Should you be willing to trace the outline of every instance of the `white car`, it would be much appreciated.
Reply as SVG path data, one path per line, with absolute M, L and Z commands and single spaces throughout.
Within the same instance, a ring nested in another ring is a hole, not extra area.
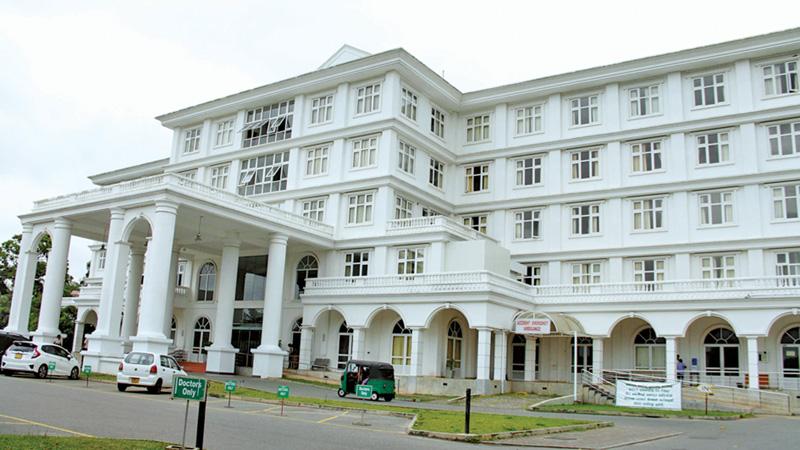
M 124 391 L 131 386 L 137 386 L 146 387 L 149 393 L 160 393 L 163 387 L 172 387 L 174 376 L 186 376 L 187 374 L 173 357 L 165 354 L 142 352 L 133 352 L 128 354 L 120 364 L 117 376 L 117 386 L 119 391 Z
M 68 351 L 62 347 L 54 344 L 39 344 L 27 341 L 15 341 L 6 351 L 3 356 L 1 369 L 4 374 L 9 375 L 16 373 L 31 373 L 40 378 L 46 378 L 50 376 L 66 376 L 74 380 L 79 379 L 80 369 L 78 360 Z M 50 370 L 51 364 L 54 369 Z

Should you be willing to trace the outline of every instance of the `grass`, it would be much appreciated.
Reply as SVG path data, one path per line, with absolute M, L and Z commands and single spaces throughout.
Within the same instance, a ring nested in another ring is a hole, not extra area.
M 589 422 L 565 419 L 481 413 L 472 413 L 470 423 L 470 434 L 484 434 L 525 430 L 583 424 Z M 452 411 L 421 410 L 414 425 L 414 430 L 419 430 L 452 433 L 464 433 L 464 413 Z
M 320 380 L 311 380 L 304 378 L 297 377 L 289 375 L 284 375 L 285 379 L 298 383 L 306 384 L 329 389 L 338 389 L 339 384 L 338 380 L 334 380 L 332 379 L 328 382 Z M 450 397 L 421 394 L 413 394 L 409 395 L 405 394 L 397 394 L 396 399 L 405 401 L 416 402 L 431 402 L 439 400 L 448 400 Z
M 702 416 L 706 415 L 704 410 L 689 409 L 677 410 L 671 410 L 629 407 L 622 407 L 613 405 L 585 404 L 577 403 L 569 405 L 546 405 L 536 408 L 537 411 L 558 412 L 569 412 L 573 411 L 590 414 L 617 413 L 622 413 L 651 416 L 664 416 L 677 417 Z M 749 415 L 736 412 L 708 410 L 708 416 L 721 417 L 744 417 Z
M 163 450 L 168 444 L 163 442 L 139 440 L 132 440 L 101 438 L 65 437 L 22 435 L 0 435 L 0 448 L 7 449 L 52 450 L 146 450 Z

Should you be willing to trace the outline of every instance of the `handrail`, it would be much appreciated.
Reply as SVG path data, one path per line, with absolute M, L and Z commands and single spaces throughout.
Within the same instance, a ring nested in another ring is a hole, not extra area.
M 498 240 L 476 230 L 448 216 L 437 215 L 435 216 L 415 217 L 400 219 L 392 219 L 387 222 L 387 232 L 401 232 L 412 231 L 417 232 L 436 227 L 440 227 L 453 233 L 471 240 L 483 239 L 495 242 L 499 242 Z

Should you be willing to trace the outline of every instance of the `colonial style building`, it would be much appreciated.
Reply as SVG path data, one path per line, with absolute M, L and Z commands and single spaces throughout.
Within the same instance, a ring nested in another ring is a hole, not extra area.
M 185 349 L 190 360 L 205 362 L 207 371 L 279 378 L 286 366 L 308 371 L 314 364 L 334 371 L 352 357 L 394 363 L 405 391 L 460 392 L 466 385 L 488 393 L 537 382 L 554 386 L 572 379 L 572 372 L 639 371 L 675 379 L 678 356 L 685 362 L 688 374 L 721 384 L 798 389 L 800 342 L 800 29 L 796 29 L 471 92 L 461 92 L 402 48 L 371 55 L 346 45 L 315 71 L 157 117 L 174 135 L 166 158 L 89 177 L 97 188 L 39 201 L 22 217 L 23 241 L 8 329 L 27 333 L 37 240 L 49 233 L 52 243 L 36 340 L 53 340 L 62 304 L 79 306 L 78 335 L 91 323 L 85 362 L 112 373 L 124 351 Z M 95 240 L 90 275 L 79 297 L 62 299 L 62 285 L 71 235 Z M 549 334 L 514 334 L 516 318 L 545 319 Z

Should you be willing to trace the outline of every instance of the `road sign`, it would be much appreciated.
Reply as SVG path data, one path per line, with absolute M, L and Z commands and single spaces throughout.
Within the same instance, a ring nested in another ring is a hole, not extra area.
M 277 394 L 279 399 L 284 399 L 289 398 L 290 392 L 289 386 L 281 385 L 279 385 L 277 390 Z
M 225 392 L 227 392 L 231 393 L 235 391 L 237 384 L 236 386 L 236 381 L 232 380 L 230 380 L 225 382 L 224 387 Z
M 48 363 L 48 371 L 52 372 L 55 371 L 56 367 L 56 363 L 51 361 L 51 362 Z
M 368 385 L 357 385 L 356 388 L 356 394 L 357 398 L 364 398 L 366 399 L 371 398 L 373 390 L 372 386 Z
M 92 366 L 90 365 L 84 365 L 83 369 L 83 373 L 88 376 L 89 375 L 92 373 Z
M 203 379 L 179 376 L 173 380 L 173 389 L 172 394 L 173 398 L 197 401 L 205 401 L 207 394 L 207 380 Z
M 697 386 L 697 390 L 704 394 L 713 395 L 712 386 L 704 383 L 705 384 L 700 384 Z

